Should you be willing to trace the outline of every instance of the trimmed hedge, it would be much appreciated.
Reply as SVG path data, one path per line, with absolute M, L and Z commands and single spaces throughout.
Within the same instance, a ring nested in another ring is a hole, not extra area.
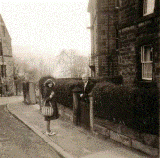
M 115 120 L 118 124 L 121 120 L 121 122 L 125 120 L 125 123 L 126 121 L 131 118 L 127 115 L 130 111 L 130 117 L 131 115 L 133 116 L 132 110 L 133 108 L 133 103 L 129 101 L 133 98 L 132 92 L 134 89 L 132 88 L 131 90 L 129 87 L 118 85 L 116 85 L 112 83 L 106 82 L 101 82 L 103 83 L 99 83 L 94 87 L 93 92 L 95 103 L 94 108 L 95 106 L 95 113 L 97 117 L 103 118 L 111 121 Z
M 147 133 L 154 134 L 158 134 L 159 122 L 159 111 L 158 92 L 158 88 L 153 87 L 147 88 L 141 87 L 143 88 L 138 88 L 135 93 L 135 97 L 134 111 L 134 122 L 132 126 L 134 128 L 140 131 Z
M 104 79 L 103 82 L 99 82 L 96 80 L 92 80 L 98 83 L 96 85 L 93 89 L 93 94 L 95 102 L 94 103 L 94 112 L 95 116 L 101 118 L 116 122 L 117 123 L 121 122 L 126 124 L 125 125 L 140 132 L 159 135 L 158 134 L 159 123 L 158 117 L 159 119 L 158 94 L 158 89 L 155 87 L 130 87 L 122 85 L 117 85 L 113 83 L 107 82 Z M 76 87 L 83 88 L 83 83 L 81 79 L 56 79 L 56 86 L 57 102 L 72 109 L 73 107 L 73 94 L 72 90 Z
M 95 102 L 94 105 L 94 110 L 95 116 L 101 118 L 117 122 L 115 123 L 123 122 L 129 127 L 135 129 L 140 132 L 143 132 L 153 134 L 158 134 L 158 90 L 154 88 L 142 88 L 130 87 L 122 85 L 116 85 L 112 83 L 107 82 L 103 82 L 101 83 L 97 83 L 93 90 L 93 94 Z
M 73 94 L 72 90 L 76 87 L 78 87 L 82 89 L 83 85 L 83 83 L 81 79 L 57 79 L 56 82 L 56 87 L 55 85 L 56 91 L 56 93 L 58 97 L 57 98 L 57 102 L 72 109 L 73 107 Z

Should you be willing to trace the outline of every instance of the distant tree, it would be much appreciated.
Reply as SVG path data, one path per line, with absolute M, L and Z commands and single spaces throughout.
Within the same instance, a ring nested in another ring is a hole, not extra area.
M 88 58 L 83 56 L 81 56 L 75 51 L 77 50 L 62 50 L 60 54 L 61 55 L 59 55 L 55 58 L 54 67 L 55 72 L 54 70 L 54 72 L 56 77 L 63 77 L 68 78 L 66 77 L 78 78 L 82 76 L 82 74 L 86 73 L 86 71 L 89 67 L 88 66 Z
M 24 80 L 24 73 L 22 69 L 23 65 L 23 63 L 22 63 L 17 59 L 14 58 L 14 64 L 13 68 L 14 74 L 14 80 L 21 80 L 19 79 Z
M 14 57 L 14 78 L 15 80 L 28 81 L 36 81 L 34 82 L 38 81 L 38 79 L 42 76 L 38 75 L 40 74 L 40 70 L 39 70 L 35 67 L 33 65 L 31 66 L 26 62 L 23 61 L 23 63 L 20 59 L 16 58 L 16 60 Z
M 71 73 L 72 71 L 72 75 L 74 78 L 78 78 L 81 77 L 85 72 L 86 74 L 86 69 L 88 69 L 88 62 L 87 58 L 80 56 L 76 56 L 73 61 L 73 64 L 71 68 L 72 69 Z

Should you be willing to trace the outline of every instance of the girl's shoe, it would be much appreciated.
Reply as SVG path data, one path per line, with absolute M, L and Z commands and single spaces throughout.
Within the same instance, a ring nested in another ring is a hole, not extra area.
M 47 132 L 46 130 L 46 135 L 51 136 L 56 135 L 56 133 L 52 132 Z

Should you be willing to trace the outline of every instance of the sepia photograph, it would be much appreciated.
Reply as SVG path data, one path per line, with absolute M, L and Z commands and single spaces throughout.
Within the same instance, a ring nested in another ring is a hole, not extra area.
M 160 0 L 154 0 L 51 0 L 40 1 L 34 0 L 6 0 L 0 2 L 0 158 L 48 158 L 159 158 L 160 148 L 160 77 Z

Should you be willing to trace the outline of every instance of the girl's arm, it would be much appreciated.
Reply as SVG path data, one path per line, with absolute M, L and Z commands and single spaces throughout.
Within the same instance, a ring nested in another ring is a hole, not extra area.
M 56 92 L 52 91 L 49 97 L 46 98 L 46 101 L 49 101 L 50 100 L 54 97 L 55 93 Z

